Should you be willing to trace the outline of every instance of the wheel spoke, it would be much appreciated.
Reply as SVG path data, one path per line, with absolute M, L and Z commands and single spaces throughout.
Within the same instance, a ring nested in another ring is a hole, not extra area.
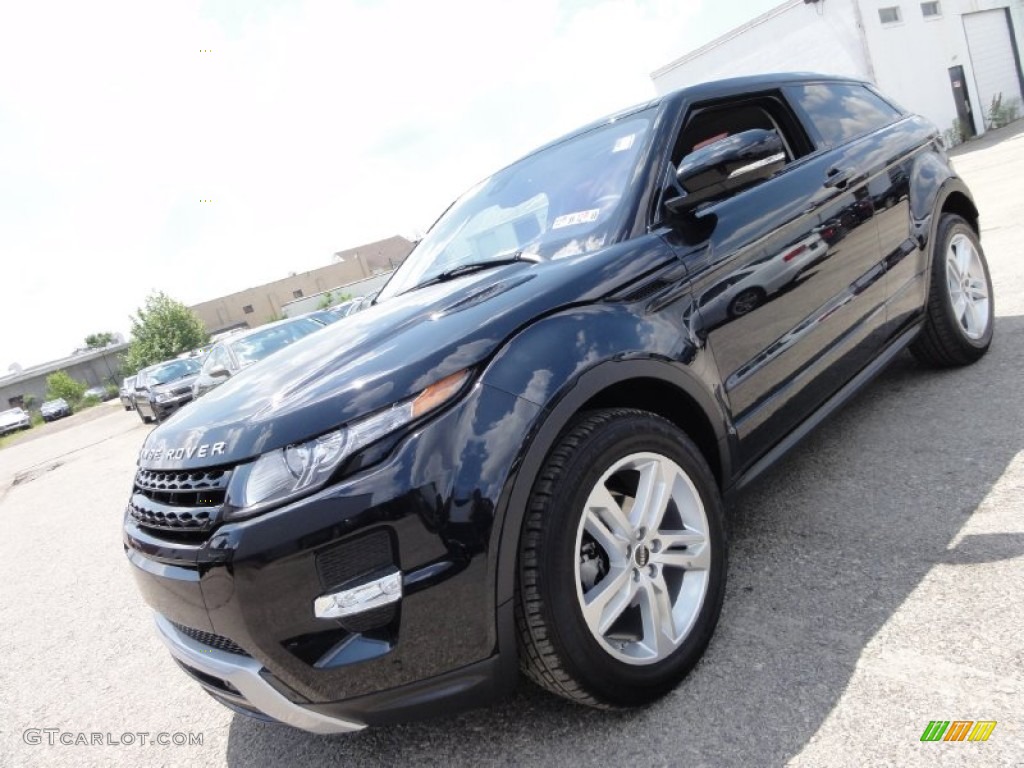
M 626 549 L 629 543 L 625 538 L 611 531 L 595 509 L 591 508 L 585 511 L 584 531 L 590 535 L 605 552 L 611 565 L 624 565 L 626 561 Z
M 962 238 L 957 241 L 954 249 L 956 254 L 958 271 L 961 278 L 969 273 L 973 254 L 973 248 L 966 238 Z
M 964 319 L 965 327 L 969 335 L 975 336 L 980 335 L 980 320 L 978 310 L 974 303 L 964 297 L 965 308 Z
M 947 282 L 950 289 L 951 290 L 959 288 L 961 281 L 961 277 L 955 258 L 951 256 L 946 262 Z
M 615 535 L 628 541 L 632 540 L 633 532 L 633 527 L 623 512 L 621 507 L 604 485 L 599 483 L 592 491 L 587 502 L 587 510 L 596 513 Z
M 675 628 L 670 597 L 667 585 L 661 573 L 650 579 L 638 595 L 643 627 L 643 644 L 656 658 L 662 658 L 673 650 L 676 645 Z
M 696 546 L 702 544 L 706 541 L 706 536 L 702 532 L 687 529 L 683 531 L 671 531 L 659 532 L 658 537 L 662 551 Z
M 969 303 L 965 295 L 960 290 L 951 295 L 953 311 L 954 315 L 958 321 L 966 327 L 965 315 L 967 306 Z
M 709 569 L 711 564 L 710 547 L 703 540 L 701 543 L 692 545 L 686 549 L 675 549 L 665 550 L 651 555 L 651 561 L 668 568 L 679 568 L 690 571 L 695 570 L 705 571 Z
M 584 596 L 585 604 L 583 611 L 585 619 L 593 631 L 600 635 L 604 635 L 615 621 L 632 602 L 636 591 L 636 583 L 632 576 L 632 570 L 628 568 L 612 569 L 608 575 Z
M 664 515 L 669 487 L 661 461 L 653 460 L 648 462 L 640 468 L 640 478 L 630 518 L 634 530 L 642 527 L 649 531 L 656 529 Z

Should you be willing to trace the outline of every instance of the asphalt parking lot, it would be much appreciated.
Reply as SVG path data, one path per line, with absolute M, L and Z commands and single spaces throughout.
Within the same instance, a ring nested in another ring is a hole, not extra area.
M 958 152 L 954 162 L 976 195 L 996 293 L 996 338 L 990 354 L 973 368 L 938 373 L 921 369 L 907 354 L 740 500 L 729 516 L 732 545 L 728 594 L 719 628 L 703 661 L 672 695 L 642 712 L 594 712 L 563 702 L 523 683 L 517 694 L 491 708 L 427 722 L 336 737 L 315 736 L 233 715 L 207 697 L 178 670 L 152 632 L 150 615 L 135 591 L 120 541 L 121 516 L 138 449 L 149 430 L 136 416 L 109 405 L 96 418 L 0 451 L 0 579 L 0 765 L 433 765 L 849 765 L 1024 765 L 1024 262 L 1020 245 L 1024 240 L 1024 120 Z M 921 743 L 920 736 L 930 720 L 995 720 L 998 724 L 986 743 Z M 202 745 L 141 745 L 139 734 L 202 734 Z M 57 729 L 62 733 L 103 734 L 101 744 L 70 744 L 31 729 Z

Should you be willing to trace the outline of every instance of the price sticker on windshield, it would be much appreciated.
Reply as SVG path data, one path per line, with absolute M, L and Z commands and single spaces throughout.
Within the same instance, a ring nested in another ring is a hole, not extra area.
M 552 225 L 552 229 L 556 229 L 586 223 L 591 223 L 597 220 L 601 209 L 591 209 L 584 211 L 576 212 L 563 215 L 556 217 Z

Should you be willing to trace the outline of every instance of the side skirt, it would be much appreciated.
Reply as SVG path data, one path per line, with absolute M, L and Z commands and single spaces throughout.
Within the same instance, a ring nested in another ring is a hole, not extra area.
M 841 407 L 887 367 L 889 363 L 913 341 L 920 329 L 919 322 L 899 335 L 884 351 L 838 391 L 802 423 L 739 477 L 725 495 L 727 502 L 748 486 L 833 413 Z

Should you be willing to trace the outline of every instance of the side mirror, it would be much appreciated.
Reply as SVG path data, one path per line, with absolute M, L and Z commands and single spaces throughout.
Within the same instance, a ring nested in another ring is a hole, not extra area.
M 210 378 L 217 379 L 230 377 L 230 372 L 225 366 L 220 365 L 212 368 L 207 374 Z
M 691 210 L 703 202 L 731 194 L 771 177 L 785 165 L 785 149 L 780 137 L 775 130 L 751 129 L 716 141 L 687 155 L 677 168 L 677 182 L 686 194 L 666 200 L 665 204 L 672 212 L 679 213 Z

